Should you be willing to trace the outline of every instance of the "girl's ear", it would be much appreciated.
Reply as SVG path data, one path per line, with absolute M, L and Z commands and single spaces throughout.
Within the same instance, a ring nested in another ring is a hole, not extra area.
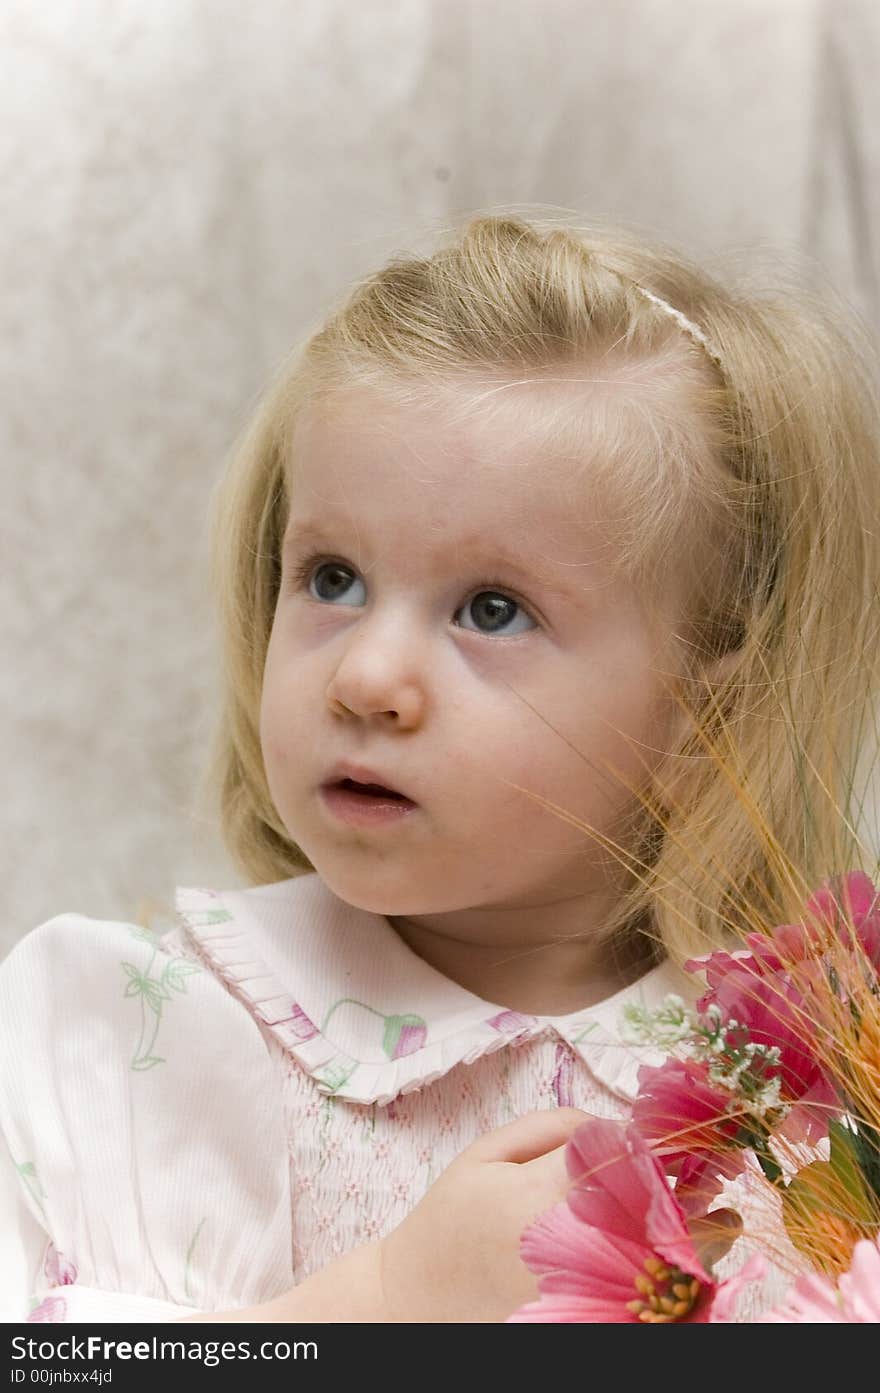
M 692 769 L 691 761 L 677 753 L 694 730 L 694 717 L 687 709 L 679 707 L 672 718 L 668 734 L 666 748 L 668 752 L 656 767 L 652 776 L 652 787 L 670 807 L 687 805 L 690 773 Z M 695 692 L 707 685 L 714 689 L 721 687 L 735 671 L 741 659 L 741 651 L 735 650 L 702 665 L 695 679 Z
M 741 660 L 741 650 L 736 649 L 707 664 L 703 670 L 706 677 L 713 686 L 723 685 L 736 669 Z
M 699 702 L 702 695 L 708 697 L 710 691 L 716 691 L 724 685 L 737 668 L 741 660 L 741 650 L 733 650 L 718 658 L 701 663 L 688 681 L 695 701 Z M 668 746 L 670 750 L 677 748 L 692 731 L 694 718 L 686 707 L 680 706 L 672 722 L 672 738 Z

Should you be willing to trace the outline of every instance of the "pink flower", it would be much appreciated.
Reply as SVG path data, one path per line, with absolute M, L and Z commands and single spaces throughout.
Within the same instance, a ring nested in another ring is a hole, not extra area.
M 849 1271 L 839 1278 L 837 1286 L 826 1276 L 812 1275 L 799 1278 L 782 1305 L 758 1318 L 763 1323 L 880 1323 L 880 1239 L 861 1239 L 855 1246 Z
M 775 962 L 776 969 L 818 958 L 828 944 L 822 928 L 832 928 L 842 946 L 852 950 L 853 942 L 849 927 L 850 921 L 862 948 L 876 968 L 880 968 L 880 892 L 867 875 L 858 870 L 826 880 L 806 902 L 804 920 L 796 924 L 779 925 L 767 933 L 751 932 L 745 936 L 752 952 L 770 965 Z
M 709 1079 L 708 1067 L 705 1063 L 669 1057 L 660 1067 L 642 1066 L 638 1074 L 639 1093 L 633 1107 L 633 1121 L 656 1155 L 662 1155 L 667 1172 L 678 1175 L 681 1164 L 688 1159 L 706 1159 L 739 1146 L 738 1137 L 742 1123 L 741 1107 L 731 1093 L 716 1086 Z M 738 1109 L 738 1115 L 730 1115 L 731 1106 Z
M 729 1319 L 740 1285 L 758 1275 L 758 1263 L 748 1263 L 732 1281 L 717 1285 L 699 1260 L 683 1209 L 676 1200 L 661 1167 L 635 1127 L 598 1119 L 585 1122 L 572 1136 L 566 1149 L 566 1165 L 573 1182 L 565 1202 L 542 1214 L 521 1236 L 521 1254 L 526 1265 L 539 1276 L 539 1299 L 518 1309 L 508 1322 L 617 1323 L 719 1322 Z
M 779 925 L 768 933 L 750 932 L 745 937 L 753 956 L 760 959 L 769 971 L 784 971 L 796 966 L 805 970 L 797 973 L 798 983 L 810 990 L 816 975 L 810 965 L 819 966 L 824 951 L 830 946 L 823 930 L 831 929 L 845 950 L 852 951 L 854 944 L 849 925 L 853 927 L 860 948 L 876 970 L 880 972 L 880 892 L 867 875 L 858 871 L 826 880 L 806 903 L 804 921 L 791 925 Z M 824 974 L 820 974 L 819 986 L 824 985 Z
M 811 1022 L 805 1008 L 804 996 L 776 952 L 773 943 L 758 935 L 748 935 L 750 946 L 756 951 L 731 953 L 720 951 L 684 964 L 688 971 L 704 971 L 709 989 L 698 1002 L 698 1010 L 705 1013 L 710 1007 L 717 1008 L 723 1021 L 735 1020 L 743 1029 L 750 1043 L 779 1049 L 779 1063 L 765 1065 L 763 1072 L 767 1080 L 779 1075 L 783 1101 L 792 1103 L 804 1100 L 820 1110 L 835 1104 L 836 1096 L 812 1050 Z
M 854 947 L 846 919 L 851 920 L 859 945 L 876 971 L 880 973 L 880 893 L 866 873 L 855 871 L 825 882 L 807 903 L 806 910 L 808 916 L 818 919 L 837 931 L 842 944 L 848 949 Z

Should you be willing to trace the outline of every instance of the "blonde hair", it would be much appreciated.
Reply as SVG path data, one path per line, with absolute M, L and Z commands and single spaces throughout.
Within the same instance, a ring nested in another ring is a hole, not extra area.
M 601 449 L 590 448 L 596 412 L 584 424 L 570 403 L 552 421 L 555 438 L 584 453 L 584 480 L 613 512 L 618 562 L 648 596 L 668 591 L 670 574 L 685 565 L 690 606 L 683 634 L 687 678 L 677 690 L 693 727 L 676 755 L 683 776 L 673 807 L 640 792 L 628 836 L 614 851 L 636 876 L 608 933 L 648 920 L 676 960 L 745 928 L 790 917 L 804 887 L 856 863 L 863 851 L 848 834 L 854 772 L 878 683 L 878 429 L 869 358 L 825 304 L 799 293 L 733 294 L 667 251 L 630 237 L 507 216 L 480 216 L 430 254 L 396 258 L 362 282 L 280 369 L 238 442 L 213 499 L 214 573 L 224 650 L 225 696 L 210 773 L 227 845 L 251 884 L 288 878 L 312 867 L 285 831 L 268 791 L 259 738 L 261 683 L 279 582 L 279 550 L 289 514 L 292 430 L 306 402 L 362 382 L 418 402 L 457 382 L 485 385 L 575 379 L 580 371 L 614 381 L 614 408 L 604 411 Z M 710 682 L 709 664 L 727 654 L 724 678 Z M 687 334 L 666 307 L 686 317 L 699 333 Z

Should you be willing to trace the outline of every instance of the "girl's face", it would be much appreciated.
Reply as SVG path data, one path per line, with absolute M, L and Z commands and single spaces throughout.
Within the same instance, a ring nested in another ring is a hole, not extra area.
M 269 787 L 284 825 L 332 891 L 352 905 L 388 916 L 452 916 L 444 925 L 454 934 L 458 911 L 525 909 L 606 895 L 612 859 L 590 835 L 531 799 L 526 789 L 613 838 L 638 786 L 670 734 L 676 708 L 658 673 L 674 669 L 673 644 L 659 648 L 631 588 L 611 574 L 610 534 L 584 500 L 583 462 L 549 457 L 502 415 L 450 423 L 449 411 L 395 404 L 374 389 L 352 388 L 325 408 L 313 407 L 298 421 L 291 470 L 291 520 L 284 540 L 282 577 L 264 675 L 260 735 Z M 332 792 L 343 763 L 353 779 L 405 793 L 411 804 Z

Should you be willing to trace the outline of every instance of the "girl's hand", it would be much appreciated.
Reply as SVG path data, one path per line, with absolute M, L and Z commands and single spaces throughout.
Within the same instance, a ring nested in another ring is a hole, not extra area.
M 407 1218 L 378 1245 L 384 1320 L 395 1322 L 501 1322 L 520 1305 L 538 1297 L 537 1279 L 518 1255 L 521 1231 L 542 1212 L 563 1200 L 570 1185 L 564 1162 L 565 1142 L 588 1115 L 572 1107 L 530 1113 L 481 1137 L 450 1164 Z
M 189 1317 L 187 1321 L 310 1322 L 501 1322 L 520 1305 L 538 1297 L 537 1279 L 519 1258 L 520 1233 L 539 1214 L 565 1198 L 569 1183 L 564 1161 L 565 1142 L 588 1115 L 572 1107 L 530 1113 L 479 1138 L 449 1165 L 406 1219 L 385 1238 L 355 1249 L 272 1301 L 256 1307 Z

